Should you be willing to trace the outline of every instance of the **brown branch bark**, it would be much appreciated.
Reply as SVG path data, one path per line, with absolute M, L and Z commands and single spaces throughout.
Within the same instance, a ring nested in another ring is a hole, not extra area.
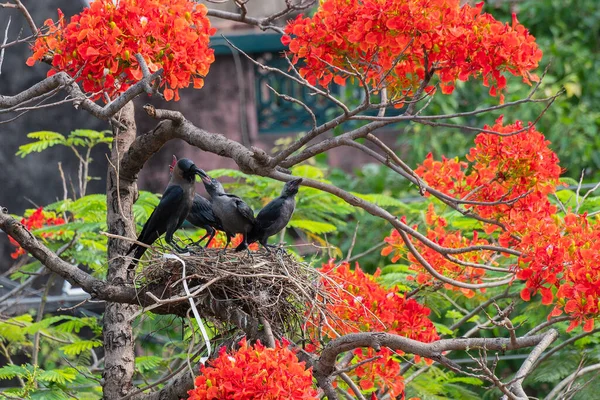
M 17 106 L 30 100 L 44 95 L 56 89 L 63 89 L 68 95 L 74 99 L 73 103 L 75 108 L 80 108 L 87 111 L 92 115 L 102 120 L 108 121 L 128 103 L 140 94 L 144 92 L 146 86 L 152 82 L 162 74 L 162 68 L 152 75 L 145 77 L 122 94 L 116 99 L 103 107 L 95 103 L 88 98 L 74 81 L 73 78 L 64 72 L 59 72 L 52 76 L 47 78 L 27 89 L 13 96 L 0 95 L 0 110 Z
M 525 348 L 550 343 L 557 337 L 557 331 L 552 329 L 544 334 L 517 338 L 515 342 L 508 338 L 478 338 L 456 339 L 445 339 L 430 343 L 424 343 L 396 335 L 380 332 L 358 333 L 350 334 L 334 339 L 325 346 L 319 358 L 312 363 L 314 375 L 321 387 L 330 383 L 335 370 L 337 357 L 342 353 L 363 347 L 369 347 L 377 350 L 384 346 L 391 349 L 422 356 L 436 361 L 455 371 L 461 372 L 459 366 L 443 355 L 446 351 L 481 349 L 503 351 Z

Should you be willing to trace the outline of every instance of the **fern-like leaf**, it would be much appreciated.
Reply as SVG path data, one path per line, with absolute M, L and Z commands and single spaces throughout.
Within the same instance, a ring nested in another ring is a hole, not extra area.
M 65 384 L 74 381 L 78 373 L 74 368 L 66 368 L 62 369 L 56 369 L 44 371 L 40 373 L 37 377 L 40 381 L 57 383 L 60 384 Z
M 22 158 L 33 152 L 40 152 L 50 147 L 52 147 L 58 144 L 66 144 L 66 138 L 61 134 L 56 132 L 48 131 L 39 131 L 37 132 L 28 133 L 27 137 L 31 139 L 36 139 L 36 141 L 19 146 L 19 150 L 17 151 L 16 155 Z
M 64 353 L 66 355 L 77 355 L 85 351 L 91 350 L 93 348 L 102 346 L 102 342 L 98 340 L 85 340 L 81 341 L 59 347 Z

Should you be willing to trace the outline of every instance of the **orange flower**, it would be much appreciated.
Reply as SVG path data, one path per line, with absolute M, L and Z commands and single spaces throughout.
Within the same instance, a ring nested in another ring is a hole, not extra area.
M 226 244 L 226 235 L 222 232 L 219 231 L 207 246 L 209 248 L 224 248 Z M 242 242 L 243 238 L 243 234 L 236 234 L 232 239 L 230 244 L 230 248 L 235 248 Z M 259 247 L 258 243 L 253 243 L 248 246 L 251 251 L 258 251 Z
M 305 362 L 299 362 L 294 352 L 289 349 L 289 342 L 283 339 L 282 343 L 276 342 L 275 348 L 267 348 L 258 341 L 254 346 L 249 346 L 245 338 L 240 341 L 238 350 L 230 354 L 222 347 L 217 358 L 210 362 L 210 366 L 200 366 L 201 374 L 195 379 L 195 389 L 188 391 L 188 400 L 207 400 L 220 399 L 243 400 L 271 400 L 286 399 L 309 400 L 317 399 L 317 393 L 313 386 L 312 371 L 305 368 Z
M 57 24 L 48 19 L 44 24 L 46 33 L 38 37 L 33 46 L 33 54 L 26 62 L 30 66 L 47 54 L 52 56 L 53 69 L 48 72 L 48 76 L 63 70 L 80 81 L 85 92 L 93 93 L 92 99 L 104 98 L 105 93 L 111 100 L 142 79 L 142 70 L 135 56 L 141 53 L 151 73 L 163 68 L 161 85 L 166 101 L 179 99 L 179 89 L 188 87 L 191 83 L 196 88 L 203 87 L 203 79 L 208 73 L 210 65 L 214 60 L 214 51 L 208 47 L 210 37 L 216 30 L 210 26 L 205 5 L 189 0 L 121 0 L 115 5 L 112 0 L 96 0 L 66 25 L 62 12 L 58 9 L 59 19 Z
M 453 91 L 457 80 L 465 81 L 472 77 L 481 79 L 493 97 L 499 93 L 502 102 L 504 97 L 502 93 L 506 86 L 506 73 L 521 77 L 528 83 L 539 79 L 529 72 L 536 68 L 542 55 L 534 39 L 513 15 L 512 24 L 504 24 L 494 19 L 490 14 L 482 13 L 483 2 L 473 6 L 467 4 L 460 6 L 460 0 L 323 0 L 313 17 L 299 16 L 288 24 L 282 43 L 289 46 L 294 62 L 302 65 L 298 72 L 312 84 L 326 86 L 333 80 L 340 85 L 349 77 L 354 80 L 351 73 L 357 72 L 366 77 L 366 83 L 376 88 L 386 85 L 392 99 L 402 102 L 403 97 L 412 95 L 433 65 L 437 67 L 435 73 L 440 82 L 442 93 L 449 94 Z M 433 87 L 428 87 L 426 93 L 433 93 Z
M 314 342 L 306 346 L 308 351 L 315 351 L 321 335 L 332 338 L 344 334 L 363 331 L 382 331 L 425 342 L 429 342 L 439 339 L 436 329 L 428 316 L 431 310 L 412 299 L 405 299 L 401 293 L 383 288 L 375 279 L 379 276 L 380 270 L 371 276 L 363 272 L 358 265 L 352 271 L 348 262 L 336 265 L 333 259 L 328 264 L 324 264 L 320 270 L 330 279 L 324 279 L 323 284 L 331 300 L 328 304 L 328 315 L 335 316 L 326 324 L 322 324 L 320 315 L 311 317 L 307 325 L 309 336 Z M 379 354 L 382 358 L 353 369 L 348 374 L 359 381 L 359 385 L 364 391 L 374 387 L 387 388 L 391 397 L 404 396 L 404 382 L 400 372 L 399 354 L 386 349 L 376 352 L 371 349 L 355 349 L 353 362 L 359 362 Z

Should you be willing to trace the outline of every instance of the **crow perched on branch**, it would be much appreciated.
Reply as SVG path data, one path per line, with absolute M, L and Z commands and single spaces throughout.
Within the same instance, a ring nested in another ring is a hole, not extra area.
M 268 203 L 258 214 L 253 228 L 248 236 L 248 239 L 237 247 L 235 251 L 240 251 L 246 249 L 248 245 L 257 241 L 269 252 L 269 247 L 275 247 L 267 243 L 268 238 L 278 233 L 286 227 L 290 220 L 295 209 L 295 196 L 298 192 L 299 185 L 303 182 L 301 177 L 287 182 L 284 186 L 280 196 Z
M 152 244 L 162 235 L 166 233 L 165 238 L 166 242 L 178 251 L 183 252 L 187 250 L 180 247 L 174 242 L 173 237 L 174 232 L 181 227 L 189 212 L 192 206 L 195 190 L 195 175 L 203 176 L 207 174 L 201 169 L 199 169 L 190 159 L 181 159 L 177 162 L 177 158 L 173 155 L 173 163 L 171 164 L 172 172 L 170 181 L 159 203 L 146 222 L 137 240 L 148 245 Z M 147 248 L 134 243 L 129 250 L 128 254 L 135 249 L 132 262 L 128 268 L 133 268 L 145 252 Z
M 255 220 L 253 211 L 242 199 L 235 195 L 226 193 L 223 187 L 219 181 L 204 174 L 202 180 L 207 191 L 211 197 L 210 203 L 214 214 L 221 224 L 222 230 L 227 234 L 227 241 L 225 249 L 229 246 L 232 237 L 237 233 L 243 233 L 243 243 L 246 243 L 248 233 L 252 230 Z

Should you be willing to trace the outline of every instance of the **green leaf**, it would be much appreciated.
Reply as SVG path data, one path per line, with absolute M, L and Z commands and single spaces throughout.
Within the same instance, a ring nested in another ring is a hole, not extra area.
M 63 369 L 57 369 L 44 371 L 40 373 L 37 377 L 39 380 L 47 382 L 52 382 L 65 385 L 64 384 L 74 381 L 79 372 L 73 368 L 65 368 Z
M 365 194 L 354 192 L 350 192 L 355 196 L 375 204 L 382 207 L 396 207 L 404 209 L 410 209 L 410 207 L 406 204 L 400 200 L 390 196 L 383 194 Z
M 3 338 L 10 342 L 21 343 L 26 340 L 26 331 L 19 327 L 23 325 L 28 326 L 33 321 L 33 317 L 29 314 L 25 314 L 20 316 L 9 319 L 0 323 L 0 338 Z
M 54 328 L 58 331 L 68 333 L 79 333 L 80 329 L 84 327 L 89 327 L 93 329 L 97 327 L 97 320 L 91 317 L 77 318 L 79 317 L 66 316 L 68 321 L 58 325 Z
M 470 385 L 478 386 L 482 386 L 484 383 L 483 381 L 477 378 L 473 377 L 454 377 L 448 379 L 447 382 L 452 383 L 464 383 Z
M 289 224 L 289 226 L 303 230 L 311 233 L 318 234 L 333 232 L 337 230 L 336 226 L 328 223 L 309 220 L 292 219 Z
M 57 388 L 54 388 L 49 390 L 37 390 L 31 394 L 31 400 L 71 400 L 74 398 L 68 395 L 64 392 Z
M 26 376 L 29 372 L 27 368 L 23 366 L 13 365 L 7 365 L 0 368 L 0 379 L 5 380 L 12 379 L 16 377 L 22 377 Z
M 66 138 L 61 134 L 56 132 L 48 131 L 40 131 L 36 132 L 28 133 L 27 137 L 31 139 L 38 139 L 34 142 L 19 146 L 19 150 L 17 151 L 16 155 L 22 158 L 29 154 L 33 152 L 40 152 L 50 147 L 54 146 L 58 144 L 66 144 Z
M 455 333 L 451 330 L 446 326 L 440 323 L 435 323 L 434 321 L 434 325 L 439 333 L 445 335 L 451 336 Z
M 89 350 L 93 348 L 102 346 L 102 342 L 98 340 L 85 340 L 79 341 L 74 343 L 62 346 L 60 348 L 64 353 L 66 355 L 77 355 L 85 351 Z
M 308 178 L 310 179 L 321 180 L 325 178 L 325 175 L 323 169 L 313 166 L 304 164 L 302 165 L 296 166 L 292 168 L 292 174 L 296 176 Z
M 136 369 L 141 373 L 146 373 L 144 372 L 150 371 L 164 364 L 164 360 L 162 357 L 154 356 L 139 356 L 141 357 L 136 357 L 135 362 Z

